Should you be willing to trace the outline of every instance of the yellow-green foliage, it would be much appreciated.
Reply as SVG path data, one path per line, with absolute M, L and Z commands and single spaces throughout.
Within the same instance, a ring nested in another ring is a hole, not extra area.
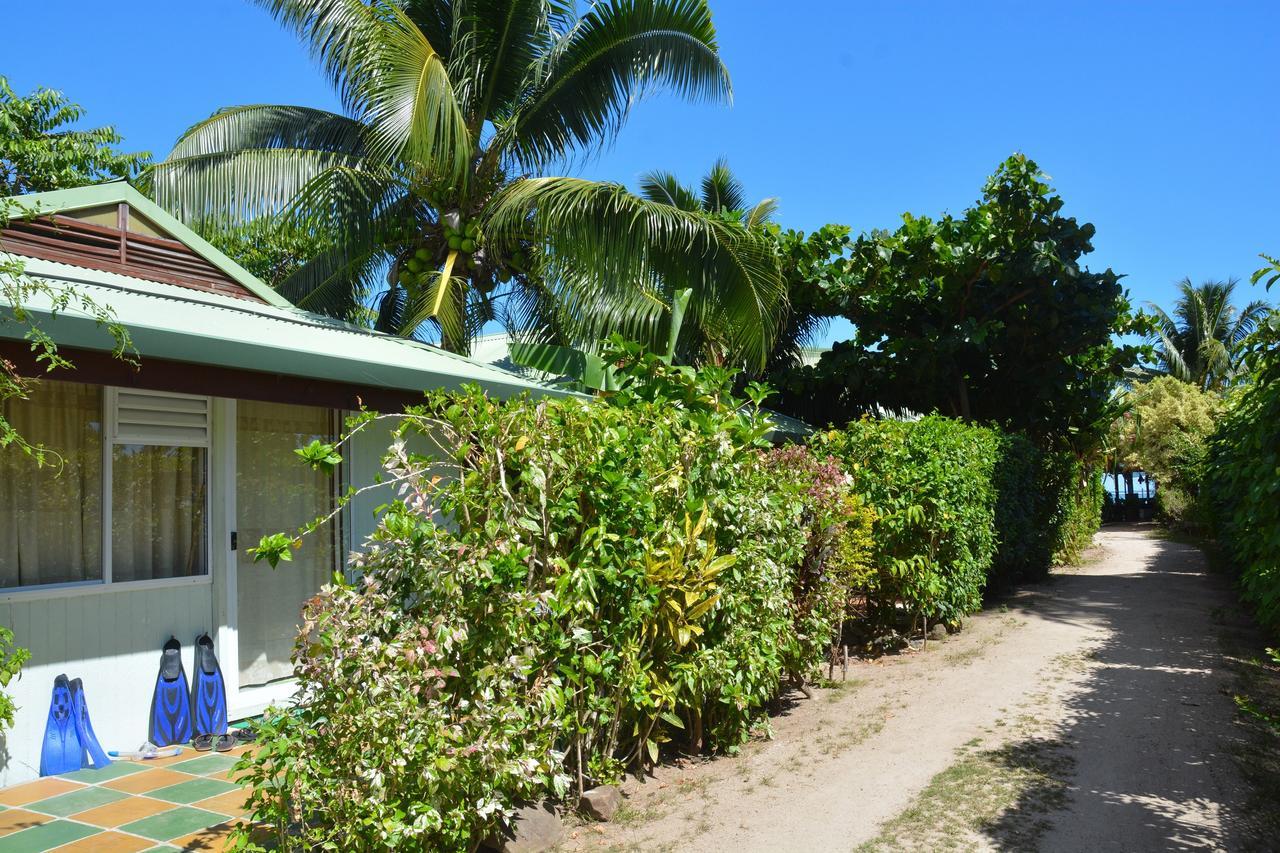
M 1221 398 L 1173 377 L 1160 377 L 1134 387 L 1130 394 L 1131 409 L 1119 420 L 1115 434 L 1120 463 L 1152 473 L 1160 485 L 1185 488 L 1196 482 L 1198 469 L 1204 457 L 1206 443 L 1222 410 Z

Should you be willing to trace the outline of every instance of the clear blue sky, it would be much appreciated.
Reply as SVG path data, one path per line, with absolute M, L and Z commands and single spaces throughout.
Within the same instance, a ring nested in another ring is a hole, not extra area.
M 859 2 L 852 0 L 711 0 L 722 47 L 736 90 L 732 107 L 690 106 L 657 97 L 638 106 L 617 144 L 578 172 L 634 184 L 640 172 L 665 167 L 693 183 L 719 155 L 727 156 L 753 197 L 779 196 L 783 223 L 806 230 L 827 222 L 847 223 L 855 230 L 895 226 L 901 213 L 958 212 L 977 197 L 983 180 L 1007 154 L 1019 150 L 1039 161 L 1067 202 L 1067 212 L 1098 227 L 1090 266 L 1124 273 L 1135 302 L 1168 300 L 1178 278 L 1248 277 L 1262 251 L 1280 254 L 1280 118 L 1275 40 L 1280 30 L 1280 4 L 1269 2 L 925 2 Z M 88 108 L 91 122 L 117 124 L 131 146 L 164 155 L 179 132 L 219 106 L 255 102 L 295 103 L 334 108 L 337 103 L 299 44 L 257 7 L 241 0 L 182 3 L 136 0 L 109 6 L 77 0 L 7 5 L 2 17 L 10 33 L 0 69 L 20 92 L 40 84 L 61 89 Z

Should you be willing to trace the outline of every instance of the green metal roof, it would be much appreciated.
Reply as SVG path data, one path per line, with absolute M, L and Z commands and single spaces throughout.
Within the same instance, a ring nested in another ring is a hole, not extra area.
M 415 392 L 436 388 L 455 389 L 466 383 L 476 383 L 498 398 L 529 391 L 541 395 L 568 396 L 572 394 L 420 342 L 377 333 L 295 308 L 263 305 L 242 299 L 34 258 L 21 258 L 28 275 L 59 287 L 68 286 L 111 308 L 119 322 L 127 327 L 145 366 L 147 357 L 349 383 L 357 386 Z M 114 341 L 89 313 L 71 307 L 53 314 L 48 297 L 37 295 L 24 305 L 61 346 L 109 351 Z M 0 337 L 19 338 L 25 330 L 20 323 L 0 322 Z
M 576 396 L 525 377 L 419 342 L 373 332 L 355 325 L 300 310 L 124 181 L 92 186 L 12 197 L 0 209 L 13 216 L 62 213 L 123 202 L 248 289 L 267 304 L 106 271 L 19 256 L 27 274 L 59 287 L 69 286 L 111 309 L 119 322 L 127 328 L 144 363 L 147 357 L 341 382 L 364 387 L 414 392 L 476 383 L 499 398 L 528 391 L 541 395 Z M 39 316 L 40 325 L 62 346 L 110 351 L 114 341 L 89 313 L 71 307 L 56 312 L 46 295 L 37 294 L 23 307 Z M 25 333 L 24 326 L 0 315 L 0 338 L 18 339 Z
M 193 251 L 270 305 L 292 307 L 290 302 L 242 267 L 154 202 L 123 180 L 83 187 L 8 197 L 0 211 L 7 211 L 12 215 L 48 215 L 125 202 L 156 226 L 187 246 Z

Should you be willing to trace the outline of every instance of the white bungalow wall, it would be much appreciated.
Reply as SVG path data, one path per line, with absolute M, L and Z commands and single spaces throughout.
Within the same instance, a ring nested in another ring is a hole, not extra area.
M 134 591 L 125 587 L 40 599 L 26 598 L 0 602 L 0 623 L 11 627 L 19 644 L 32 652 L 19 680 L 9 686 L 18 707 L 14 728 L 4 735 L 0 787 L 15 784 L 38 777 L 40 755 L 54 678 L 61 673 L 82 679 L 93 725 L 105 749 L 133 749 L 147 740 L 149 711 L 163 643 L 172 635 L 182 640 L 184 664 L 188 677 L 192 671 L 192 640 L 201 632 L 213 630 L 211 584 L 202 583 Z
M 105 749 L 132 750 L 147 740 L 150 708 L 163 643 L 172 635 L 181 640 L 186 677 L 191 677 L 193 639 L 207 630 L 213 637 L 226 681 L 230 715 L 234 720 L 259 713 L 270 702 L 288 701 L 293 689 L 288 681 L 241 691 L 237 683 L 238 642 L 235 577 L 236 553 L 230 550 L 230 532 L 236 530 L 235 469 L 236 400 L 213 398 L 212 407 L 210 538 L 211 546 L 210 576 L 174 585 L 147 587 L 140 584 L 0 592 L 0 623 L 13 629 L 17 644 L 32 652 L 20 678 L 7 688 L 18 706 L 14 728 L 0 737 L 0 787 L 36 779 L 53 680 L 60 673 L 83 680 L 93 725 Z M 358 435 L 347 453 L 342 480 L 355 485 L 371 484 L 382 471 L 381 460 L 391 441 L 392 421 L 382 421 Z M 376 508 L 395 498 L 391 484 L 361 494 L 342 516 L 347 547 L 359 548 L 377 526 Z M 436 458 L 442 455 L 431 439 L 414 435 L 408 442 L 411 451 Z M 339 553 L 336 571 L 345 566 L 347 553 Z M 285 458 L 280 465 L 298 465 L 297 459 Z M 240 549 L 253 546 L 241 536 Z

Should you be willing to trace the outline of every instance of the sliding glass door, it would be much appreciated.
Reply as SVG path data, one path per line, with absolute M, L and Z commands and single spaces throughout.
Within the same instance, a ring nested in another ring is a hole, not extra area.
M 266 562 L 254 563 L 248 551 L 264 535 L 280 532 L 294 533 L 300 525 L 333 508 L 335 497 L 334 477 L 310 469 L 293 451 L 315 439 L 331 440 L 334 430 L 334 414 L 330 409 L 241 400 L 237 401 L 236 460 L 236 505 L 238 540 L 236 585 L 239 661 L 239 683 L 241 690 L 291 676 L 291 655 L 304 602 L 318 592 L 337 568 L 336 525 L 330 524 L 305 539 L 303 547 L 274 570 Z

